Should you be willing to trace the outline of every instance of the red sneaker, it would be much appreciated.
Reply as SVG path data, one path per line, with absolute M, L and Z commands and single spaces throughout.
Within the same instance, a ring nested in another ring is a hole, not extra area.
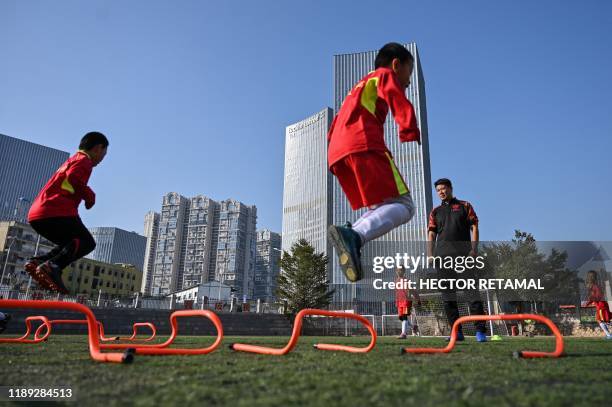
M 39 262 L 35 260 L 31 259 L 24 265 L 24 268 L 28 274 L 33 278 L 40 287 L 46 290 L 56 291 L 50 287 L 50 280 L 51 279 L 47 278 L 46 272 L 38 270 Z
M 38 266 L 36 270 L 37 274 L 42 279 L 46 282 L 50 290 L 58 292 L 62 294 L 68 294 L 69 291 L 67 289 L 64 285 L 61 276 L 61 271 L 57 265 L 49 261 L 47 261 Z

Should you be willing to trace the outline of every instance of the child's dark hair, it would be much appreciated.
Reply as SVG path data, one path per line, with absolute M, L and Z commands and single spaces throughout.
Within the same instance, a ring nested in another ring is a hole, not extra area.
M 595 270 L 591 270 L 587 272 L 585 280 L 585 286 L 590 289 L 593 285 L 595 285 L 599 286 L 598 275 L 596 271 Z
M 392 42 L 385 45 L 379 50 L 377 55 L 375 59 L 375 69 L 382 67 L 389 67 L 395 58 L 399 59 L 401 63 L 414 62 L 414 58 L 410 52 L 401 44 Z
M 81 139 L 79 147 L 80 150 L 89 150 L 97 145 L 101 145 L 104 147 L 108 147 L 109 143 L 105 135 L 99 132 L 89 132 Z

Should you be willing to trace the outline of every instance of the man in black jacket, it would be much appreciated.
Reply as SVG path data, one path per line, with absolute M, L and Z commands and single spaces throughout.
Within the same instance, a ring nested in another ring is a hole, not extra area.
M 441 200 L 441 205 L 433 209 L 429 216 L 428 231 L 428 256 L 436 255 L 443 258 L 450 257 L 454 258 L 467 256 L 476 257 L 478 248 L 479 235 L 478 226 L 478 218 L 471 204 L 466 201 L 459 200 L 453 196 L 453 190 L 451 181 L 445 177 L 435 182 L 436 191 Z M 442 297 L 448 321 L 452 327 L 454 323 L 459 317 L 456 293 L 455 289 L 442 290 Z M 465 293 L 468 298 L 471 315 L 484 315 L 484 308 L 478 290 L 466 290 Z M 473 274 L 469 269 L 460 274 L 453 268 L 443 268 L 438 268 L 438 278 L 446 279 L 473 278 Z M 477 321 L 476 326 L 476 337 L 478 342 L 486 342 L 486 329 L 484 321 Z M 460 341 L 464 339 L 461 327 L 456 338 Z

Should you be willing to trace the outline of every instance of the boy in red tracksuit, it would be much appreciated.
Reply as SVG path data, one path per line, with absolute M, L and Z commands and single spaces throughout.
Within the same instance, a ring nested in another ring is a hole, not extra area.
M 25 266 L 26 271 L 44 288 L 65 294 L 69 292 L 62 282 L 62 270 L 71 263 L 83 257 L 94 250 L 96 243 L 78 215 L 78 207 L 81 201 L 85 202 L 86 209 L 91 209 L 95 203 L 95 194 L 87 184 L 93 168 L 103 160 L 107 152 L 108 140 L 101 132 L 89 132 L 80 141 L 79 151 L 67 160 L 55 173 L 39 193 L 32 205 L 28 215 L 28 220 L 33 229 L 42 236 L 57 246 L 45 255 L 30 258 Z
M 402 142 L 420 141 L 420 134 L 413 106 L 406 97 L 405 90 L 409 85 L 415 59 L 402 44 L 390 43 L 380 49 L 375 60 L 375 70 L 364 77 L 348 94 L 334 120 L 328 135 L 328 163 L 330 171 L 336 176 L 353 209 L 370 208 L 353 225 L 339 226 L 331 225 L 328 230 L 329 239 L 337 251 L 341 268 L 349 281 L 354 282 L 362 279 L 361 247 L 366 243 L 409 221 L 414 216 L 415 208 L 409 190 L 398 169 L 384 141 L 384 125 L 389 109 L 399 127 L 399 137 Z
M 589 294 L 588 301 L 583 305 L 588 306 L 592 304 L 596 306 L 596 320 L 606 335 L 606 339 L 612 339 L 612 335 L 609 330 L 607 325 L 610 324 L 611 314 L 608 304 L 603 295 L 602 290 L 599 284 L 597 271 L 591 270 L 586 274 L 585 284 Z

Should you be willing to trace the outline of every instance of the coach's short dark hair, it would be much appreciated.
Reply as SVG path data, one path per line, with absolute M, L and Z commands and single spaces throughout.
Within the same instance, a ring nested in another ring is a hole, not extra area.
M 445 185 L 451 188 L 452 188 L 452 184 L 450 180 L 447 178 L 442 178 L 435 181 L 434 186 L 436 187 L 439 185 Z
M 109 144 L 108 140 L 105 135 L 99 132 L 89 132 L 81 139 L 79 147 L 80 150 L 89 150 L 97 145 L 101 145 L 106 148 Z
M 397 58 L 403 63 L 409 62 L 414 62 L 414 58 L 410 52 L 401 44 L 392 42 L 385 45 L 379 50 L 377 55 L 375 59 L 375 68 L 377 69 L 381 67 L 389 67 L 394 59 Z

